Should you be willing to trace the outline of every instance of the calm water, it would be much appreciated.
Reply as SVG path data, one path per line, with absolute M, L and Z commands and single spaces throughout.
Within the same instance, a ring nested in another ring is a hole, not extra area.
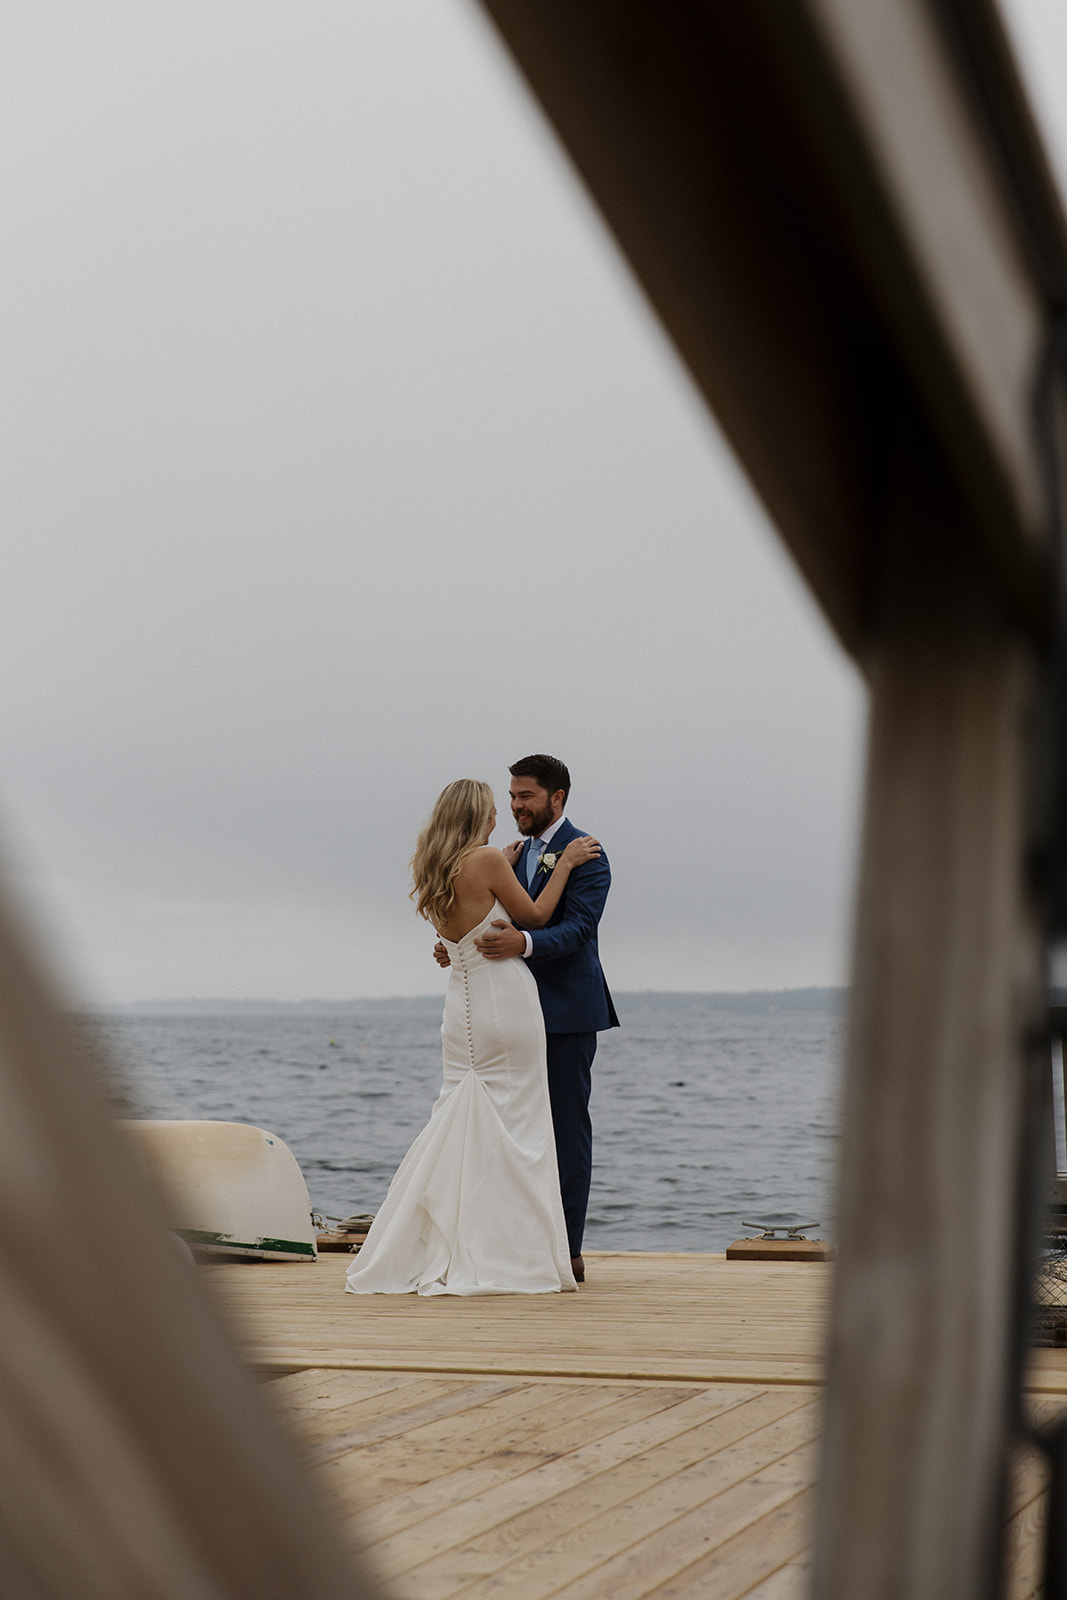
M 831 1236 L 840 1019 L 826 1010 L 726 1010 L 710 996 L 624 996 L 617 998 L 623 1027 L 601 1037 L 594 1075 L 595 1168 L 586 1242 L 593 1249 L 722 1250 L 752 1217 L 822 1222 L 821 1236 Z M 118 1067 L 124 1094 L 136 1114 L 167 1118 L 234 1120 L 261 1125 L 286 1140 L 304 1171 L 314 1208 L 336 1217 L 377 1208 L 399 1159 L 427 1118 L 440 1081 L 440 1001 L 414 1001 L 274 1014 L 108 1016 L 81 1024 Z

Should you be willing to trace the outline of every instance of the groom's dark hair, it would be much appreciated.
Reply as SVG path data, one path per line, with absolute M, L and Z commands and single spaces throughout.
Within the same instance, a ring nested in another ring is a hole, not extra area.
M 565 806 L 570 791 L 571 781 L 568 769 L 562 761 L 545 754 L 536 754 L 524 758 L 508 767 L 512 777 L 530 776 L 551 795 L 559 790 L 563 790 Z

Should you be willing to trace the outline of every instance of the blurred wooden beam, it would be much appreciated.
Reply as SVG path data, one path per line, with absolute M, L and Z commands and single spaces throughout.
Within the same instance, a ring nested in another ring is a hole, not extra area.
M 165 1226 L 163 1206 L 107 1110 L 100 1085 L 18 933 L 0 905 L 0 1467 L 0 1593 L 48 1600 L 184 1600 L 201 1595 L 226 1600 L 356 1600 L 379 1592 L 343 1552 L 295 1452 L 235 1354 L 191 1264 Z M 65 1239 L 70 1241 L 59 1272 L 40 1241 Z
M 1032 620 L 1042 611 L 1042 483 L 1029 428 L 1029 389 L 1043 336 L 1047 282 L 1037 281 L 1009 162 L 1034 174 L 1039 151 L 998 30 L 986 25 L 985 55 L 1001 62 L 1002 159 L 993 159 L 989 136 L 930 3 L 880 0 L 677 0 L 658 8 L 632 0 L 484 0 L 846 648 L 859 658 L 875 620 L 884 535 L 882 507 L 902 418 L 925 433 L 948 469 L 979 559 L 991 565 L 1008 602 Z M 1063 227 L 1045 168 L 1029 192 L 1047 233 L 1045 256 L 1062 275 Z M 988 5 L 968 10 L 990 22 Z
M 1067 241 L 1062 212 L 995 8 L 988 0 L 699 0 L 484 0 L 763 499 L 824 612 L 871 685 L 871 727 L 838 1210 L 839 1239 L 814 1587 L 823 1600 L 992 1600 L 1017 1383 L 1020 1204 L 1033 1151 L 1024 1141 L 1033 1043 L 1043 1023 L 1042 921 L 1027 874 L 1032 742 L 1044 646 L 1054 625 L 1051 471 L 1034 426 L 1034 395 L 1054 324 L 1067 306 Z
M 871 711 L 837 1206 L 838 1261 L 827 1363 L 827 1398 L 818 1507 L 814 1593 L 828 1600 L 992 1600 L 998 1589 L 1008 1455 L 1016 1424 L 1019 1384 L 1021 1198 L 1035 1151 L 1027 1138 L 1029 1042 L 1040 1037 L 1044 1001 L 1041 922 L 1024 873 L 1031 729 L 1037 672 L 1031 643 L 1009 619 L 981 568 L 967 559 L 967 529 L 960 530 L 952 559 L 953 506 L 931 472 L 906 473 L 904 464 L 887 516 L 895 559 L 885 577 L 878 633 L 866 651 Z

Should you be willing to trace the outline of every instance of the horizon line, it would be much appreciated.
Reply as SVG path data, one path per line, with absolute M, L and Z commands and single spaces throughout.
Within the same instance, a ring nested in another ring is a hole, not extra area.
M 441 1003 L 443 996 L 438 992 L 430 991 L 417 994 L 360 995 L 343 998 L 324 996 L 306 996 L 299 999 L 283 999 L 260 996 L 189 995 L 178 997 L 149 997 L 126 1001 L 85 999 L 68 1010 L 125 1010 L 141 1007 L 237 1006 L 242 1007 L 262 1006 L 267 1008 L 340 1007 L 359 1005 L 411 1004 L 418 1002 Z M 776 988 L 764 987 L 728 990 L 676 989 L 612 989 L 616 998 L 629 999 L 647 996 L 683 998 L 769 998 L 779 996 L 814 995 L 844 995 L 850 986 L 842 984 L 830 985 L 810 984 Z

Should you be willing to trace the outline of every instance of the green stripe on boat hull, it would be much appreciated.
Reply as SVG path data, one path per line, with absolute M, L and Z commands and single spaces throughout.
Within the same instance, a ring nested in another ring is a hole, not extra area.
M 316 1259 L 316 1252 L 313 1243 L 261 1237 L 253 1242 L 238 1241 L 231 1235 L 215 1232 L 179 1228 L 174 1231 L 193 1248 L 213 1249 L 238 1254 L 253 1254 L 267 1256 L 280 1256 L 310 1260 Z

